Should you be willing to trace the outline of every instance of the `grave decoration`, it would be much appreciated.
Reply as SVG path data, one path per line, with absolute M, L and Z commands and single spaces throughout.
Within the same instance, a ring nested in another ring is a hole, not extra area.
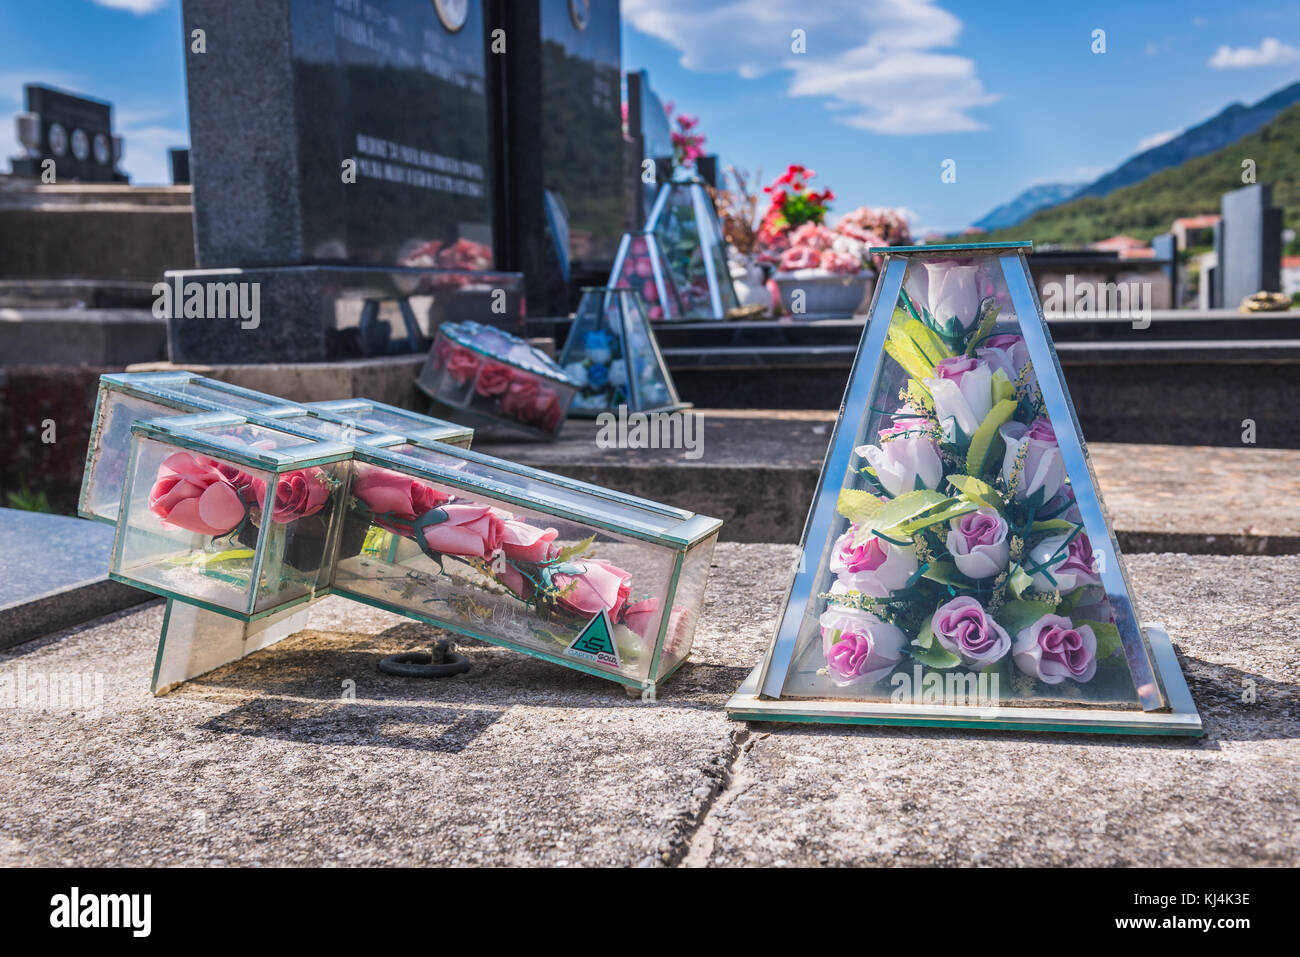
M 101 375 L 78 508 L 81 517 L 114 523 L 121 498 L 132 424 L 159 416 L 210 411 L 290 413 L 302 407 L 285 399 L 184 371 L 105 374 Z M 370 402 L 371 410 L 398 415 L 365 431 L 389 431 L 411 438 L 417 437 L 468 445 L 472 432 L 461 426 Z M 343 407 L 334 403 L 317 403 L 333 416 Z M 342 400 L 345 405 L 355 404 L 358 400 Z
M 117 484 L 119 505 L 101 516 L 118 524 L 109 576 L 168 598 L 152 684 L 155 694 L 303 629 L 307 603 L 334 592 L 617 682 L 635 693 L 651 693 L 689 654 L 720 521 L 503 461 L 437 439 L 439 422 L 365 399 L 299 405 L 185 373 L 103 376 L 82 501 L 93 501 Z M 451 437 L 468 445 L 467 430 L 450 427 Z
M 1160 734 L 1201 734 L 1201 723 L 1166 633 L 1156 626 L 1142 627 L 1053 345 L 1031 284 L 1021 242 L 884 248 L 885 266 L 803 536 L 802 555 L 768 653 L 727 705 L 733 718 Z
M 647 229 L 656 235 L 665 254 L 673 281 L 682 299 L 684 315 L 689 318 L 724 319 L 739 305 L 727 262 L 726 245 L 718 215 L 704 181 L 691 170 L 679 170 L 661 188 L 647 223 Z
M 438 408 L 446 408 L 450 414 L 482 423 L 499 423 L 552 440 L 560 430 L 578 386 L 548 355 L 510 333 L 471 321 L 442 325 L 417 382 Z
M 583 293 L 560 360 L 565 372 L 579 387 L 570 412 L 576 416 L 592 416 L 624 407 L 633 412 L 672 411 L 691 407 L 681 402 L 638 294 L 627 288 L 586 288 Z
M 355 448 L 355 473 L 343 537 L 363 547 L 339 553 L 333 581 L 336 593 L 645 690 L 653 689 L 684 661 L 691 647 L 720 521 L 432 442 Z
M 684 313 L 683 304 L 657 235 L 651 231 L 626 233 L 621 241 L 611 274 L 609 286 L 619 288 L 626 288 L 638 292 L 645 303 L 647 317 L 653 321 L 683 319 Z

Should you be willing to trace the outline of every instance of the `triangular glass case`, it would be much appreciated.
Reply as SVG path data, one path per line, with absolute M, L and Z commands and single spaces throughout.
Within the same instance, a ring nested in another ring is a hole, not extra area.
M 733 718 L 1200 735 L 1201 724 L 1168 638 L 1160 628 L 1141 627 L 1123 564 L 1023 253 L 1026 242 L 885 248 L 886 261 L 804 533 L 801 557 L 767 655 L 727 705 Z

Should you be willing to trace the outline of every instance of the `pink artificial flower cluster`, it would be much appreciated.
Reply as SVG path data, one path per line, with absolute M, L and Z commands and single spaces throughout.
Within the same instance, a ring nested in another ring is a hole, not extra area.
M 619 288 L 630 288 L 638 291 L 646 305 L 646 316 L 652 320 L 667 318 L 676 318 L 671 303 L 667 304 L 671 312 L 665 314 L 665 304 L 660 302 L 659 290 L 655 282 L 653 264 L 651 260 L 646 239 L 642 235 L 632 238 L 621 275 L 614 285 Z M 670 285 L 673 281 L 671 275 L 665 274 L 664 281 Z
M 149 507 L 165 528 L 177 528 L 203 535 L 218 536 L 229 533 L 240 525 L 253 501 L 265 514 L 268 482 L 234 466 L 209 457 L 188 452 L 175 452 L 160 464 L 149 497 Z M 316 467 L 281 474 L 275 485 L 275 499 L 271 506 L 271 520 L 284 525 L 322 510 L 328 500 L 330 487 L 324 472 Z
M 703 148 L 706 139 L 704 135 L 698 132 L 699 118 L 682 113 L 675 117 L 676 129 L 671 131 L 671 139 L 673 147 L 675 166 L 692 165 L 704 155 Z M 674 104 L 670 102 L 665 105 L 665 114 L 673 120 Z
M 447 245 L 441 240 L 432 240 L 419 246 L 401 258 L 399 265 L 407 267 L 433 268 L 468 271 L 481 271 L 491 269 L 493 264 L 493 254 L 490 246 L 465 238 L 461 238 Z
M 480 572 L 487 574 L 519 598 L 530 603 L 546 602 L 585 620 L 605 611 L 614 624 L 623 624 L 642 637 L 652 636 L 658 624 L 658 602 L 654 598 L 631 602 L 631 574 L 611 563 L 589 558 L 572 558 L 561 562 L 556 529 L 534 526 L 502 509 L 466 500 L 406 475 L 377 466 L 363 466 L 353 487 L 353 493 L 373 514 L 374 524 L 414 540 L 419 535 L 428 551 L 473 561 Z M 440 521 L 419 521 L 438 509 Z
M 838 275 L 854 275 L 862 269 L 864 251 L 856 241 L 845 241 L 845 237 L 819 223 L 808 222 L 792 231 L 788 237 L 789 245 L 779 257 L 778 269 L 783 272 L 810 269 L 816 269 Z
M 462 386 L 474 380 L 474 394 L 485 399 L 496 399 L 493 411 L 497 414 L 546 431 L 554 432 L 562 422 L 565 410 L 557 390 L 548 385 L 536 374 L 490 358 L 464 346 L 457 345 L 443 335 L 435 343 L 432 368 L 444 370 L 446 375 Z

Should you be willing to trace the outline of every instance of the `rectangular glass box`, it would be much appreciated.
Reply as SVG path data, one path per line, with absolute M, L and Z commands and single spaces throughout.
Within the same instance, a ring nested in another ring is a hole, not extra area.
M 131 438 L 131 426 L 138 422 L 162 416 L 213 411 L 241 412 L 277 408 L 290 409 L 298 406 L 281 398 L 261 393 L 185 371 L 105 374 L 101 376 L 89 443 L 78 510 L 81 517 L 112 523 L 116 521 Z
M 109 577 L 149 591 L 248 622 L 327 592 L 351 467 L 352 444 L 312 438 L 259 424 L 232 413 L 213 412 L 148 420 L 133 427 Z
M 344 539 L 361 547 L 341 547 L 335 565 L 333 591 L 388 610 L 645 691 L 658 685 L 688 657 L 700 612 L 711 558 L 721 521 L 437 443 L 416 442 L 385 448 L 355 447 L 355 477 L 344 523 Z
M 469 449 L 473 438 L 472 428 L 368 399 L 359 398 L 333 400 L 304 403 L 304 407 L 313 410 L 322 416 L 372 432 L 396 434 L 410 440 L 434 441 Z
M 500 424 L 548 439 L 554 438 L 561 428 L 577 391 L 577 385 L 550 357 L 523 340 L 501 330 L 470 321 L 442 324 L 417 383 L 436 405 L 475 422 Z

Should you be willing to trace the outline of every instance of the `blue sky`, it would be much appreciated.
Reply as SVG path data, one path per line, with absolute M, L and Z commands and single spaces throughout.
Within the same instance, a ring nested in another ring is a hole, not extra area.
M 920 230 L 960 228 L 1033 183 L 1094 179 L 1148 143 L 1199 122 L 1235 100 L 1252 102 L 1300 78 L 1300 5 L 1267 0 L 1132 0 L 1073 3 L 1009 0 L 754 0 L 623 0 L 625 69 L 648 69 L 656 93 L 699 117 L 710 148 L 726 162 L 773 177 L 789 162 L 803 162 L 837 192 L 839 212 L 863 203 L 904 207 Z M 126 168 L 139 183 L 166 181 L 166 148 L 188 141 L 179 0 L 0 0 L 0 156 L 14 153 L 11 114 L 19 109 L 22 82 L 40 81 L 114 101 L 116 126 L 127 138 Z M 944 184 L 939 177 L 944 159 L 956 160 L 957 182 Z M 805 30 L 806 53 L 791 52 L 791 30 Z M 1095 29 L 1105 29 L 1106 53 L 1090 52 Z

